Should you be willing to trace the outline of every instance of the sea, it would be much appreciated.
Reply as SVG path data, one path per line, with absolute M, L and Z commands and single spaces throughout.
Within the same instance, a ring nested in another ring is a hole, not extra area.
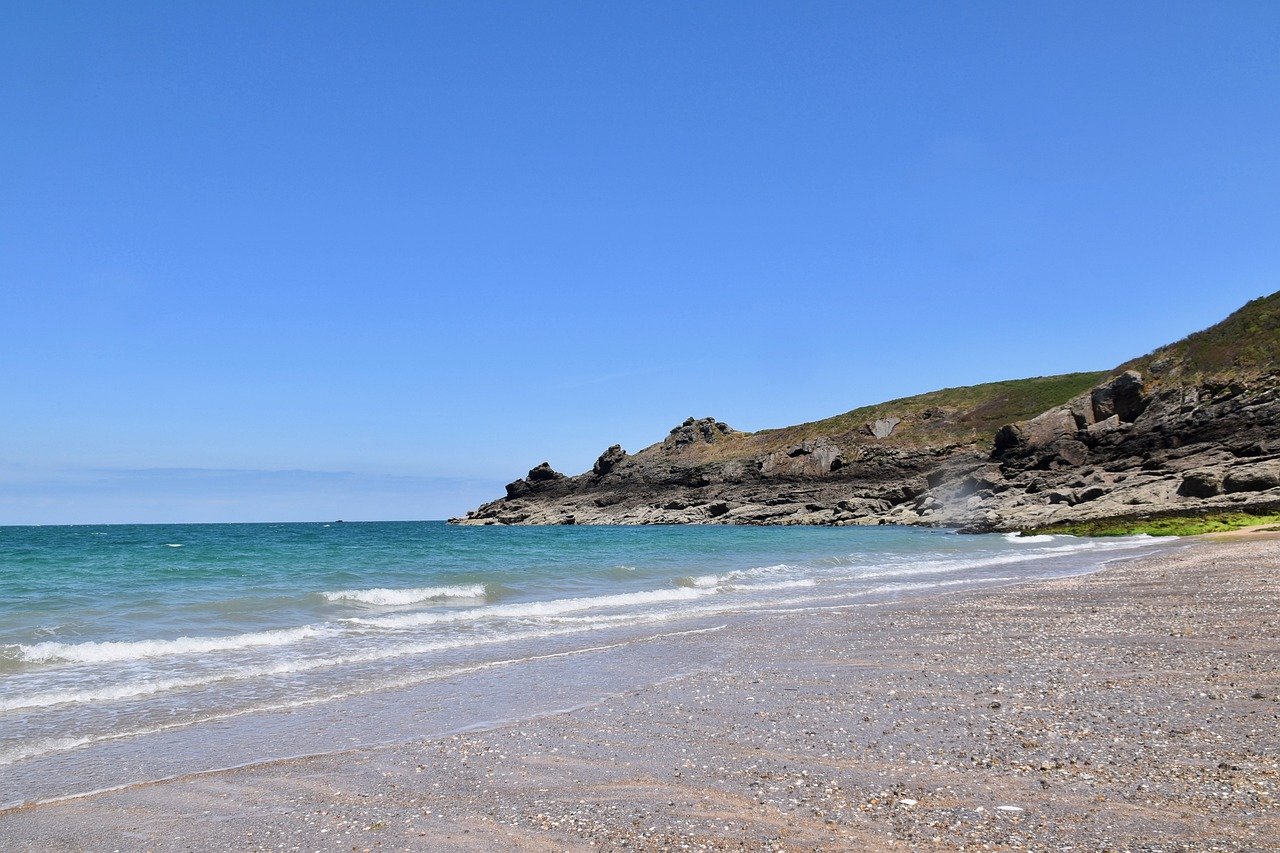
M 575 707 L 717 662 L 716 635 L 743 615 L 841 608 L 856 620 L 860 609 L 916 597 L 1095 572 L 1109 562 L 1172 547 L 1152 538 L 1083 539 L 1064 536 L 962 535 L 950 531 L 896 527 L 474 527 L 425 522 L 0 527 L 0 808 L 280 758 L 330 752 L 502 725 Z

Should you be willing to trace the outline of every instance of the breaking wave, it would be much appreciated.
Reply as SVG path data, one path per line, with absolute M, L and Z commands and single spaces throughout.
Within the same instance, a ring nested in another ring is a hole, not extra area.
M 473 584 L 400 589 L 388 588 L 376 588 L 357 590 L 326 591 L 320 594 L 325 600 L 336 603 L 353 602 L 382 606 L 402 606 L 439 600 L 484 598 L 486 594 L 486 585 L 477 583 Z
M 55 642 L 47 642 L 16 646 L 20 660 L 30 662 L 64 662 L 97 663 L 127 661 L 145 658 L 212 653 L 250 648 L 286 645 L 322 636 L 327 630 L 308 625 L 300 627 L 238 634 L 221 637 L 189 637 L 136 641 L 92 641 L 74 644 Z

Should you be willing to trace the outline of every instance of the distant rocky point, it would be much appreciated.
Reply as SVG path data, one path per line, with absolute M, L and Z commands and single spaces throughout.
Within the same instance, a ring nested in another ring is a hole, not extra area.
M 1066 522 L 1223 510 L 1273 510 L 1280 507 L 1280 297 L 1279 293 L 1251 302 L 1219 324 L 1110 371 L 1034 378 L 942 390 L 859 409 L 811 423 L 749 434 L 712 418 L 687 418 L 658 443 L 630 455 L 616 444 L 603 452 L 589 472 L 567 477 L 543 462 L 506 487 L 506 495 L 450 522 L 462 524 L 903 524 L 954 527 L 977 531 L 1021 530 Z

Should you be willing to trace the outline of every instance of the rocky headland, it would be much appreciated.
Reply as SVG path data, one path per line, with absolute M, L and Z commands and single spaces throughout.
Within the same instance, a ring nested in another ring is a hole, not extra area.
M 462 524 L 903 524 L 953 527 L 977 531 L 1027 530 L 1080 522 L 1236 511 L 1268 512 L 1280 509 L 1280 292 L 1251 302 L 1217 325 L 1107 371 L 1015 380 L 938 391 L 866 407 L 813 423 L 748 433 L 711 418 L 684 420 L 661 441 L 633 454 L 615 445 L 602 452 L 590 471 L 567 477 L 543 463 L 506 487 L 506 495 L 451 521 Z

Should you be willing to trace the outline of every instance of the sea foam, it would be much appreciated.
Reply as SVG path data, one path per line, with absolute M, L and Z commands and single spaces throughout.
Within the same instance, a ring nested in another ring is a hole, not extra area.
M 1053 541 L 1054 537 L 1050 535 L 1041 534 L 1037 535 L 1024 535 L 1016 531 L 1005 533 L 1004 536 L 1005 540 L 1015 544 L 1030 544 L 1043 543 Z
M 175 655 L 201 654 L 267 646 L 281 646 L 317 637 L 327 633 L 325 629 L 307 625 L 300 627 L 238 634 L 219 637 L 181 637 L 174 639 L 165 639 L 134 641 L 92 641 L 74 644 L 49 641 L 17 647 L 21 659 L 28 662 L 70 662 L 93 663 L 114 662 Z
M 612 608 L 691 600 L 717 592 L 715 588 L 701 589 L 679 587 L 672 589 L 662 589 L 620 594 L 479 607 L 460 611 L 416 613 L 399 616 L 348 619 L 349 623 L 376 628 L 405 628 L 431 624 L 473 621 L 492 618 L 536 618 L 599 608 Z
M 321 593 L 322 597 L 331 602 L 355 602 L 383 606 L 401 606 L 436 600 L 451 599 L 483 598 L 486 594 L 485 584 L 469 584 L 468 585 L 442 586 L 402 589 L 388 588 L 376 588 L 357 590 L 330 591 Z

